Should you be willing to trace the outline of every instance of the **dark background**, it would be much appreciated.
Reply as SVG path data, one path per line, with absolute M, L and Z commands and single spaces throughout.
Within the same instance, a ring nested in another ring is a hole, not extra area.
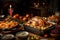
M 59 1 L 60 2 L 59 0 L 0 0 L 0 14 L 2 9 L 4 14 L 8 13 L 7 9 L 8 10 L 9 9 L 9 5 L 12 4 L 14 11 L 14 13 L 24 14 L 28 11 L 29 7 L 34 6 L 32 4 L 33 2 L 37 2 L 42 3 L 43 1 L 47 3 L 48 3 L 48 7 L 50 12 L 55 11 L 53 12 L 58 11 L 60 11 Z

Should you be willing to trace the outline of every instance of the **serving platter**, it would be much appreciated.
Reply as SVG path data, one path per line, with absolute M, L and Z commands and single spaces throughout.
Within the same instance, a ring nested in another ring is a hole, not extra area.
M 24 28 L 26 31 L 39 35 L 44 35 L 45 33 L 49 34 L 46 32 L 50 32 L 51 30 L 55 28 L 55 25 L 53 25 L 43 30 L 39 30 L 35 28 L 31 27 L 25 25 Z
M 18 31 L 20 31 L 24 28 L 19 25 L 15 27 L 10 29 L 3 29 L 5 30 L 1 29 L 0 28 L 1 32 L 0 33 L 5 34 L 14 33 Z
M 8 17 L 2 21 L 0 23 L 0 33 L 4 33 L 5 34 L 9 33 L 13 33 L 23 29 L 22 25 L 21 24 L 20 26 L 21 22 L 18 22 L 21 20 L 17 20 L 9 16 L 10 17 Z M 5 25 L 5 26 L 4 27 L 4 25 Z

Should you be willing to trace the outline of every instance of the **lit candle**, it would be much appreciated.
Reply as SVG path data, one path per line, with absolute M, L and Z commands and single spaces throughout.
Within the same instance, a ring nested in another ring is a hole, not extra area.
M 10 5 L 10 8 L 12 8 L 12 5 Z
M 10 7 L 9 12 L 10 16 L 12 16 L 13 11 L 12 6 L 13 5 L 8 6 Z

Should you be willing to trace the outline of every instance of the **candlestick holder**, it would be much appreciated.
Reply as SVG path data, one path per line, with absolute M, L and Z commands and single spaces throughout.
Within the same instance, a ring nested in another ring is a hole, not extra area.
M 34 7 L 38 8 L 39 7 L 39 3 L 34 3 Z

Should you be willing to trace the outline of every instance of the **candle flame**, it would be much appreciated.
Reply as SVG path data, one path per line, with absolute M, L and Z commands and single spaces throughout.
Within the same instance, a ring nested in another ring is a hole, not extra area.
M 10 9 L 12 6 L 13 5 L 10 5 Z

